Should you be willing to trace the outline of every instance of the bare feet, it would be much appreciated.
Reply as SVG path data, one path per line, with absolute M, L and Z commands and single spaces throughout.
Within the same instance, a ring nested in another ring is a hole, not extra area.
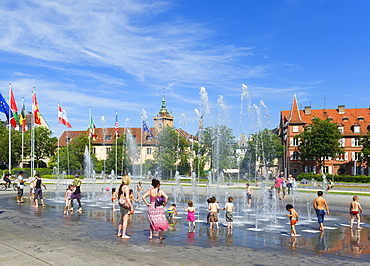
M 152 240 L 152 237 L 150 236 L 147 238 L 150 240 Z
M 364 229 L 361 227 L 357 227 L 357 229 Z
M 122 237 L 122 234 L 117 234 L 117 237 Z
M 165 239 L 165 237 L 161 237 L 158 239 L 163 240 Z
M 123 238 L 121 239 L 130 239 L 132 237 L 125 235 L 121 237 Z

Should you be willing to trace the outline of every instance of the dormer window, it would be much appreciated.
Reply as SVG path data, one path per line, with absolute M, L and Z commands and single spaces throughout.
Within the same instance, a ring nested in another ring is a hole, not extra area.
M 329 116 L 328 119 L 332 121 L 333 119 L 333 117 Z
M 360 125 L 357 123 L 352 126 L 354 134 L 355 133 L 360 133 Z
M 348 118 L 349 117 L 345 116 L 341 119 L 345 122 L 348 122 Z
M 364 121 L 364 117 L 363 116 L 359 116 L 358 119 L 358 121 Z

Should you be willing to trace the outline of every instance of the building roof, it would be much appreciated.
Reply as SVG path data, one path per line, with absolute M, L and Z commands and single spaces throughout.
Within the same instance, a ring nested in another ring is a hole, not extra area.
M 287 123 L 292 124 L 303 124 L 307 123 L 302 120 L 300 112 L 298 106 L 298 102 L 295 94 L 294 96 L 293 101 L 291 109 Z
M 303 110 L 298 110 L 299 116 L 303 118 L 306 123 L 311 123 L 312 119 L 316 117 L 325 120 L 329 118 L 334 122 L 338 122 L 338 127 L 343 126 L 343 134 L 348 135 L 365 135 L 370 129 L 370 108 L 363 108 L 345 109 L 344 106 L 338 106 L 341 108 L 335 109 L 324 109 L 310 110 L 310 112 L 306 112 Z M 281 111 L 281 116 L 282 122 L 286 121 L 290 122 L 286 118 L 290 116 L 291 111 Z M 360 133 L 354 133 L 353 127 L 357 125 L 360 126 Z

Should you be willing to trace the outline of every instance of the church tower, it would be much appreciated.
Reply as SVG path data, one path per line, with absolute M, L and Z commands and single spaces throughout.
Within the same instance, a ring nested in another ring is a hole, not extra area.
M 164 94 L 163 92 L 162 102 L 162 106 L 157 116 L 155 117 L 154 118 L 154 126 L 157 131 L 158 132 L 159 132 L 165 127 L 173 127 L 173 116 L 167 111 L 166 106 Z

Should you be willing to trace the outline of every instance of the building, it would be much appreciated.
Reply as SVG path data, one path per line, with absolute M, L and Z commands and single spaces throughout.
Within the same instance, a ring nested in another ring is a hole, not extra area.
M 157 142 L 156 137 L 159 132 L 165 127 L 173 127 L 173 117 L 167 110 L 164 96 L 163 95 L 161 108 L 156 117 L 154 117 L 154 127 L 150 128 L 152 135 L 147 131 L 143 131 L 141 127 L 137 128 L 118 128 L 118 135 L 121 136 L 123 135 L 130 136 L 137 147 L 139 155 L 133 163 L 138 164 L 145 163 L 146 160 L 152 160 L 154 152 L 155 151 Z M 110 150 L 114 148 L 113 144 L 115 140 L 115 128 L 94 128 L 94 132 L 92 138 L 92 150 L 98 160 L 106 160 Z M 91 136 L 91 131 L 88 129 L 83 131 L 64 131 L 59 139 L 59 146 L 66 146 L 72 139 L 82 135 Z M 197 140 L 197 137 L 189 134 L 180 128 L 176 130 L 179 135 L 191 142 Z
M 321 109 L 313 110 L 310 106 L 306 106 L 303 110 L 299 110 L 296 96 L 294 96 L 291 110 L 287 111 L 281 111 L 280 124 L 280 130 L 282 138 L 282 144 L 286 147 L 284 159 L 281 163 L 281 169 L 284 169 L 285 174 L 290 173 L 297 175 L 301 173 L 312 173 L 319 174 L 317 166 L 314 161 L 301 162 L 299 156 L 299 139 L 293 138 L 298 134 L 304 130 L 304 127 L 311 123 L 312 119 L 316 117 L 323 120 L 330 119 L 335 123 L 336 122 L 339 130 L 342 132 L 341 144 L 344 149 L 345 153 L 335 158 L 326 158 L 325 165 L 322 170 L 324 173 L 337 174 L 360 175 L 370 175 L 368 169 L 357 164 L 358 154 L 362 149 L 360 142 L 361 135 L 366 135 L 370 128 L 370 108 L 364 108 L 346 109 L 344 105 L 339 105 L 337 109 Z

